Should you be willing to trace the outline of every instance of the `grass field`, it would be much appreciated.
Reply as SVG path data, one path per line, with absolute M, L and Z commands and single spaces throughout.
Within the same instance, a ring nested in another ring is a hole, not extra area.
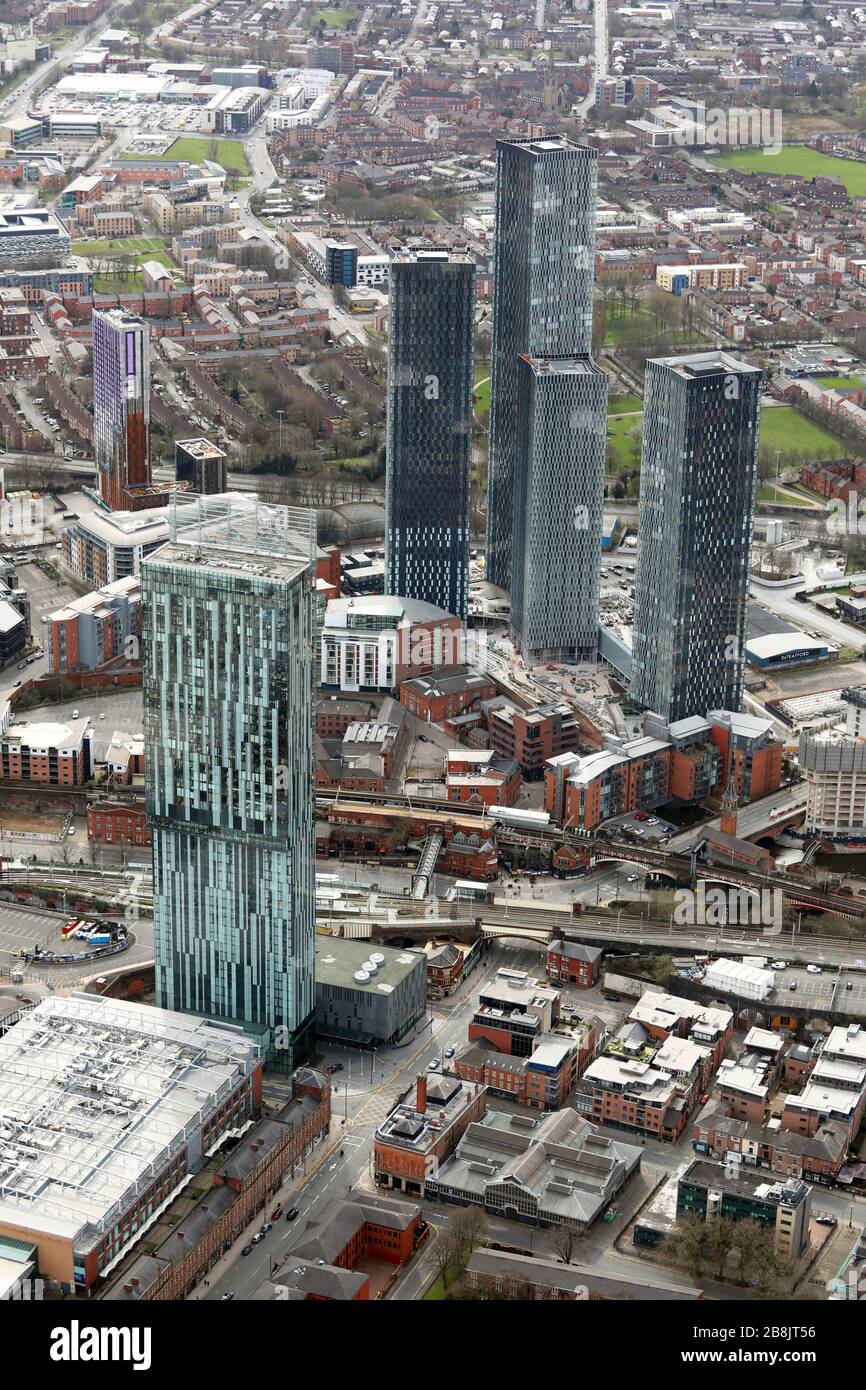
M 490 366 L 489 364 L 476 367 L 474 381 L 474 393 L 477 399 L 473 408 L 477 417 L 489 412 L 490 402 Z
M 632 313 L 615 316 L 612 312 L 608 313 L 604 343 L 608 346 L 614 346 L 620 343 L 626 334 L 631 332 L 631 323 L 639 324 L 645 332 L 645 341 L 650 342 L 660 334 L 652 315 L 645 310 L 639 309 Z M 674 344 L 703 341 L 703 335 L 694 329 L 689 332 L 681 328 L 671 328 L 663 332 L 664 337 Z
M 828 375 L 811 378 L 826 389 L 854 390 L 862 388 L 866 385 L 862 377 L 853 374 L 848 376 Z
M 160 260 L 164 264 L 172 264 L 161 239 L 141 237 L 113 240 L 76 241 L 73 246 L 73 254 L 92 257 L 126 254 L 134 254 L 143 260 L 150 259 Z
M 809 420 L 792 406 L 779 406 L 763 410 L 761 415 L 760 434 L 760 445 L 780 449 L 782 453 L 801 452 L 817 457 L 831 458 L 847 456 L 848 450 L 844 442 Z
M 810 503 L 805 496 L 799 498 L 773 484 L 765 484 L 758 489 L 757 496 L 758 501 L 770 503 L 776 505 L 783 505 L 799 507 L 808 507 Z
M 180 137 L 167 150 L 163 158 L 173 160 L 185 160 L 195 163 L 214 157 L 228 172 L 247 176 L 250 172 L 242 143 L 227 139 L 212 140 L 208 138 Z M 212 157 L 210 150 L 215 143 L 217 153 Z
M 807 146 L 789 146 L 774 154 L 766 154 L 761 150 L 733 151 L 718 157 L 712 162 L 751 173 L 778 174 L 799 174 L 810 179 L 818 175 L 838 175 L 851 196 L 860 196 L 866 193 L 866 164 L 818 152 Z
M 642 412 L 643 404 L 641 398 L 631 393 L 626 392 L 610 395 L 608 403 L 608 415 Z
M 328 28 L 342 28 L 352 16 L 352 12 L 346 9 L 335 8 L 318 10 L 311 17 L 312 27 L 317 27 L 322 19 Z
M 825 458 L 846 457 L 847 449 L 843 442 L 810 421 L 792 406 L 781 406 L 765 409 L 761 414 L 760 445 L 773 449 L 780 448 L 783 457 L 790 452 L 798 452 Z M 619 470 L 639 467 L 643 421 L 642 403 L 637 397 L 625 395 L 611 397 L 607 429 L 608 442 L 612 443 L 616 451 Z M 796 503 L 792 498 L 762 496 L 760 500 Z M 624 409 L 632 409 L 635 413 L 622 413 Z M 622 401 L 629 403 L 623 408 Z
M 607 440 L 614 448 L 617 458 L 617 471 L 637 469 L 640 464 L 642 437 L 643 412 L 637 413 L 608 417 L 607 428 Z

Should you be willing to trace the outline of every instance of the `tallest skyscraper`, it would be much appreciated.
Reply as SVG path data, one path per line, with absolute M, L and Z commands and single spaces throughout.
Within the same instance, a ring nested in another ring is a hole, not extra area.
M 146 639 L 143 666 L 147 807 L 153 842 L 154 918 L 157 999 L 161 1007 L 240 1022 L 290 1069 L 303 1053 L 314 1009 L 314 885 L 312 661 L 316 540 L 314 512 L 269 506 L 243 495 L 225 494 L 172 503 L 169 513 L 170 541 L 141 564 Z
M 494 288 L 488 493 L 487 577 L 498 586 L 511 590 L 515 471 L 521 423 L 518 417 L 520 359 L 582 358 L 590 354 L 592 329 L 595 225 L 597 192 L 597 151 L 562 138 L 498 141 L 495 221 Z

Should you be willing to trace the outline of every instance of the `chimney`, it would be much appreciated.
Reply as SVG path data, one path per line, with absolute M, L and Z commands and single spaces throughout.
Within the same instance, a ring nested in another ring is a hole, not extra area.
M 418 1075 L 416 1085 L 416 1113 L 423 1114 L 426 1112 L 426 1094 L 427 1084 L 425 1075 Z

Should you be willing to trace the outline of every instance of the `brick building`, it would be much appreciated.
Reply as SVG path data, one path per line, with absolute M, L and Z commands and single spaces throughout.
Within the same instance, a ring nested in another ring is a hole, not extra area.
M 87 810 L 87 822 L 88 840 L 93 843 L 148 847 L 152 843 L 144 802 L 126 802 L 105 800 L 89 803 Z
M 487 1108 L 487 1090 L 476 1083 L 463 1082 L 459 1077 L 446 1073 L 421 1076 L 376 1131 L 374 1142 L 374 1174 L 377 1185 L 423 1196 L 428 1176 L 453 1152 L 469 1125 L 483 1117 Z
M 594 947 L 561 939 L 554 939 L 549 945 L 547 953 L 547 970 L 550 980 L 555 984 L 572 983 L 584 988 L 591 988 L 597 981 L 601 972 L 602 948 Z

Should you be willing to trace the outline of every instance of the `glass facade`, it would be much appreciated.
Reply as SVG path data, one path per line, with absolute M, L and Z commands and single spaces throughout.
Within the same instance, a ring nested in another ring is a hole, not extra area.
M 299 509 L 275 508 L 229 494 L 171 506 L 170 541 L 142 564 L 147 809 L 153 844 L 154 908 L 157 999 L 160 1006 L 244 1023 L 252 1032 L 267 1033 L 271 1056 L 289 1068 L 296 1063 L 314 1008 L 314 877 L 312 659 L 314 613 L 315 515 Z
M 94 447 L 101 499 L 112 509 L 124 509 L 128 506 L 127 488 L 150 483 L 149 448 L 150 386 L 149 329 L 143 320 L 120 309 L 96 310 L 92 314 Z
M 607 374 L 587 357 L 554 360 L 519 358 L 517 403 L 519 427 L 514 472 L 511 607 L 511 632 L 526 662 L 594 660 L 598 642 L 598 614 L 608 386 Z
M 390 272 L 390 294 L 386 509 L 386 592 L 425 601 L 462 618 L 467 617 L 474 328 L 475 265 L 470 257 L 420 251 L 396 258 Z
M 640 546 L 636 571 L 632 698 L 671 722 L 717 709 L 740 711 L 743 693 L 745 625 L 756 484 L 761 371 L 721 351 L 664 359 L 651 359 L 647 362 L 639 516 Z
M 495 201 L 494 283 L 488 497 L 487 578 L 500 587 L 510 590 L 515 456 L 520 429 L 518 417 L 518 362 L 522 354 L 537 358 L 583 356 L 591 351 L 597 187 L 597 151 L 561 138 L 497 142 L 497 177 Z

